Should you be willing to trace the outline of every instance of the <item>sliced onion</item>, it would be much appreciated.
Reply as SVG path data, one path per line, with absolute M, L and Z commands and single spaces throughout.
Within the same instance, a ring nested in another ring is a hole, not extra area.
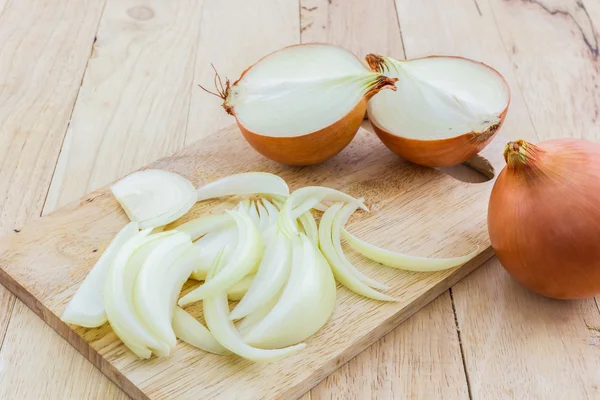
M 322 216 L 319 227 L 319 233 L 320 247 L 323 254 L 327 259 L 332 270 L 336 280 L 350 290 L 363 296 L 377 300 L 386 301 L 397 301 L 392 297 L 378 292 L 361 281 L 353 272 L 348 269 L 348 265 L 342 262 L 332 242 L 332 227 L 335 217 L 342 208 L 342 203 L 336 203 L 329 208 Z
M 234 226 L 234 221 L 228 214 L 224 213 L 222 214 L 214 214 L 204 215 L 189 221 L 175 228 L 177 231 L 187 233 L 191 238 L 194 241 L 210 232 L 229 226 Z
M 165 170 L 150 169 L 135 172 L 114 183 L 110 187 L 113 194 L 128 216 L 131 221 L 138 222 L 140 229 L 160 227 L 174 221 L 186 213 L 196 202 L 195 189 L 191 182 L 179 175 Z
M 106 279 L 104 296 L 105 308 L 108 320 L 113 330 L 122 341 L 129 348 L 140 358 L 149 358 L 152 352 L 162 356 L 168 355 L 170 350 L 167 344 L 159 340 L 137 315 L 133 302 L 133 292 L 135 280 L 138 272 L 148 255 L 161 240 L 176 232 L 165 232 L 148 236 L 151 229 L 146 229 L 135 236 L 123 245 L 110 268 Z
M 254 361 L 276 361 L 297 353 L 307 346 L 302 344 L 279 349 L 271 350 L 258 349 L 247 344 L 243 341 L 233 322 L 229 319 L 229 307 L 225 291 L 215 291 L 203 299 L 204 315 L 208 328 L 218 342 L 224 347 L 242 357 Z M 219 257 L 206 279 L 209 284 L 215 275 L 215 270 L 218 270 L 217 277 L 227 268 L 225 267 L 219 271 Z
M 351 246 L 358 252 L 366 257 L 389 267 L 418 272 L 433 272 L 457 267 L 464 264 L 474 258 L 479 252 L 479 248 L 464 256 L 452 258 L 430 258 L 406 255 L 377 247 L 362 240 L 351 234 L 344 229 L 343 232 L 345 238 Z
M 267 316 L 273 308 L 278 301 L 283 291 L 283 287 L 279 292 L 263 305 L 259 307 L 254 311 L 235 324 L 239 332 L 242 337 L 254 326 Z
M 229 288 L 238 282 L 255 268 L 263 255 L 264 247 L 260 233 L 248 215 L 244 213 L 235 211 L 227 211 L 235 220 L 238 230 L 238 242 L 237 246 L 233 252 L 231 258 L 215 278 L 190 292 L 179 300 L 179 305 L 181 306 L 204 299 L 205 297 L 215 293 L 224 292 Z
M 299 220 L 302 226 L 304 231 L 309 239 L 316 245 L 318 246 L 318 229 L 317 224 L 313 216 L 309 210 L 302 214 L 299 218 Z
M 215 198 L 234 195 L 257 194 L 268 194 L 285 196 L 289 196 L 289 189 L 287 184 L 283 179 L 276 175 L 263 172 L 247 172 L 228 176 L 217 180 L 200 187 L 197 191 L 197 200 L 200 201 Z
M 253 312 L 271 300 L 281 289 L 285 284 L 289 276 L 291 264 L 291 242 L 283 235 L 277 232 L 268 242 L 256 276 L 246 295 L 241 300 L 231 313 L 230 318 L 234 320 L 240 319 Z
M 335 306 L 336 290 L 336 284 L 330 268 L 318 249 L 303 233 L 293 239 L 292 250 L 293 258 L 290 276 L 283 292 L 277 303 L 268 315 L 250 329 L 244 337 L 246 343 L 263 348 L 277 348 L 301 342 L 319 330 L 329 319 Z
M 357 208 L 355 204 L 348 204 L 343 207 L 336 215 L 333 221 L 331 232 L 332 243 L 337 255 L 348 271 L 349 271 L 364 283 L 375 289 L 384 290 L 389 290 L 388 286 L 380 283 L 373 279 L 365 275 L 352 264 L 346 257 L 341 245 L 341 230 L 351 216 Z
M 222 88 L 225 110 L 236 118 L 239 127 L 246 139 L 258 152 L 271 159 L 285 164 L 304 165 L 319 163 L 338 153 L 351 141 L 359 128 L 364 116 L 366 103 L 371 96 L 385 88 L 394 88 L 394 80 L 368 70 L 351 52 L 336 46 L 315 43 L 287 47 L 268 55 L 246 70 L 231 87 Z
M 458 164 L 468 160 L 487 145 L 500 128 L 505 118 L 510 100 L 510 90 L 505 80 L 496 70 L 482 63 L 458 57 L 429 57 L 402 61 L 371 54 L 366 59 L 374 70 L 399 79 L 396 92 L 383 91 L 372 98 L 368 105 L 368 116 L 378 136 L 389 149 L 411 162 L 428 166 L 445 166 Z
M 234 301 L 238 301 L 242 299 L 248 291 L 252 284 L 255 278 L 256 274 L 249 274 L 242 279 L 227 290 L 227 296 L 229 300 Z
M 128 224 L 117 234 L 92 268 L 68 304 L 60 319 L 67 323 L 90 328 L 98 327 L 104 324 L 107 320 L 104 304 L 104 288 L 107 274 L 117 254 L 125 243 L 138 234 L 138 222 L 132 222 Z
M 215 261 L 217 254 L 223 250 L 223 259 L 226 263 L 230 258 L 233 251 L 238 246 L 238 229 L 235 224 L 208 233 L 194 243 L 196 254 L 196 265 L 191 277 L 197 280 L 204 280 L 209 269 Z
M 161 240 L 148 256 L 141 267 L 135 280 L 133 295 L 133 302 L 138 316 L 141 320 L 153 333 L 161 341 L 167 343 L 170 349 L 174 349 L 176 342 L 176 337 L 172 327 L 172 316 L 176 298 L 173 298 L 173 293 L 179 293 L 183 285 L 189 276 L 193 268 L 193 262 L 176 263 L 192 246 L 189 236 L 183 233 L 177 233 Z
M 172 327 L 175 334 L 178 338 L 191 345 L 204 351 L 220 355 L 232 354 L 218 342 L 206 327 L 191 315 L 179 307 L 175 307 L 174 311 Z

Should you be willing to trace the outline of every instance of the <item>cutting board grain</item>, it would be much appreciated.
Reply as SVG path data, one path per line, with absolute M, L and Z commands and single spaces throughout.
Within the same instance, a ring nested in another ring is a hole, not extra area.
M 89 270 L 114 235 L 128 220 L 107 188 L 90 193 L 80 201 L 60 209 L 0 239 L 0 282 L 6 286 L 132 397 L 141 399 L 176 398 L 180 399 L 207 398 L 241 399 L 298 397 L 330 373 L 432 300 L 491 256 L 486 229 L 487 200 L 493 181 L 480 184 L 469 184 L 458 181 L 436 170 L 412 165 L 392 154 L 370 133 L 361 129 L 355 140 L 339 155 L 319 166 L 295 168 L 278 165 L 260 156 L 243 140 L 236 127 L 229 127 L 169 157 L 155 162 L 149 167 L 166 169 L 182 174 L 198 186 L 228 174 L 246 171 L 269 171 L 280 175 L 288 181 L 292 190 L 305 185 L 324 185 L 340 189 L 356 196 L 364 196 L 372 212 L 358 214 L 350 221 L 349 230 L 380 246 L 426 256 L 458 256 L 478 247 L 481 254 L 462 267 L 436 273 L 413 273 L 382 267 L 366 260 L 348 250 L 349 257 L 366 273 L 391 286 L 389 293 L 398 298 L 398 303 L 382 303 L 366 299 L 339 288 L 336 310 L 327 325 L 307 341 L 308 347 L 300 354 L 273 364 L 256 364 L 233 356 L 223 357 L 207 354 L 180 342 L 172 357 L 163 359 L 137 360 L 116 337 L 108 324 L 96 329 L 71 328 L 60 321 L 59 316 Z M 489 175 L 502 166 L 501 155 L 502 139 L 498 137 L 473 164 Z M 207 212 L 208 205 L 200 202 L 192 211 L 191 215 Z M 200 305 L 194 305 L 189 310 L 200 317 Z

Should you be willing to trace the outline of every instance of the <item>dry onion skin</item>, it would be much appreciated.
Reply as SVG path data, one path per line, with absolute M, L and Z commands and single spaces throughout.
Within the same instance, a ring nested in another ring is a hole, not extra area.
M 220 89 L 218 96 L 224 99 L 223 108 L 234 117 L 245 138 L 254 149 L 269 159 L 288 165 L 308 165 L 320 163 L 332 157 L 346 147 L 354 137 L 363 120 L 368 100 L 382 89 L 394 89 L 395 78 L 388 78 L 380 73 L 371 71 L 351 52 L 333 45 L 313 43 L 286 47 L 264 57 L 246 70 L 236 82 Z
M 372 98 L 368 105 L 368 116 L 378 137 L 392 151 L 407 160 L 420 165 L 434 167 L 451 166 L 466 161 L 479 152 L 490 142 L 503 124 L 510 101 L 510 90 L 503 76 L 492 68 L 482 63 L 459 57 L 436 56 L 402 61 L 370 53 L 365 59 L 373 70 L 398 79 L 396 91 L 383 91 Z
M 508 143 L 504 154 L 507 164 L 496 180 L 490 198 L 488 213 L 488 227 L 492 246 L 502 265 L 515 280 L 532 291 L 548 297 L 563 299 L 579 299 L 592 297 L 600 294 L 600 145 L 588 141 L 576 139 L 556 139 L 534 145 L 522 140 Z

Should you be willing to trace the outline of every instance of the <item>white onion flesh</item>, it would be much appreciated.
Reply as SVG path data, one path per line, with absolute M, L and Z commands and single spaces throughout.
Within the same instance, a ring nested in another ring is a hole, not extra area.
M 204 315 L 208 328 L 218 342 L 225 348 L 241 357 L 254 361 L 270 362 L 279 360 L 297 353 L 305 348 L 306 344 L 299 344 L 285 348 L 268 350 L 256 348 L 249 345 L 244 342 L 234 324 L 229 317 L 229 307 L 227 299 L 227 293 L 216 291 L 207 296 L 203 302 Z M 212 279 L 217 279 L 213 275 L 217 272 L 216 276 L 221 273 L 224 269 L 219 270 L 219 257 L 206 279 L 209 284 Z
M 338 212 L 334 218 L 331 230 L 331 235 L 332 243 L 337 255 L 348 271 L 349 271 L 365 284 L 375 289 L 382 290 L 389 290 L 388 286 L 380 283 L 373 279 L 365 275 L 352 264 L 346 257 L 341 244 L 341 230 L 345 225 L 348 220 L 357 208 L 356 205 L 349 204 L 342 207 Z
M 313 216 L 309 210 L 302 214 L 299 218 L 299 220 L 306 235 L 314 244 L 318 246 L 318 229 L 317 224 Z
M 180 307 L 176 307 L 174 311 L 172 327 L 175 334 L 178 338 L 191 345 L 204 351 L 220 355 L 232 354 L 218 342 L 207 328 L 199 321 Z
M 104 305 L 104 290 L 106 278 L 110 268 L 117 254 L 125 243 L 138 234 L 138 222 L 131 222 L 122 229 L 117 234 L 89 272 L 75 294 L 70 301 L 62 315 L 61 320 L 68 323 L 89 328 L 99 327 L 107 322 L 107 318 Z
M 433 57 L 402 61 L 383 56 L 385 68 L 383 72 L 386 76 L 399 79 L 396 85 L 398 91 L 382 91 L 375 95 L 368 104 L 369 119 L 379 127 L 388 132 L 407 138 L 424 140 L 445 139 L 458 136 L 470 132 L 482 132 L 491 126 L 500 123 L 500 115 L 508 105 L 510 94 L 507 86 L 502 77 L 490 68 L 480 63 L 456 57 Z
M 223 251 L 222 259 L 226 262 L 230 259 L 232 252 L 237 246 L 238 242 L 238 229 L 235 224 L 208 233 L 204 236 L 197 240 L 194 244 L 197 260 L 196 265 L 191 277 L 197 280 L 204 280 L 209 269 L 211 267 L 219 252 Z
M 110 186 L 111 191 L 126 213 L 131 221 L 138 222 L 140 229 L 153 228 L 168 224 L 174 221 L 189 211 L 196 201 L 196 191 L 191 182 L 179 175 L 168 171 L 153 169 L 149 169 L 135 172 L 123 178 Z
M 224 106 L 234 108 L 234 113 L 239 122 L 250 131 L 266 136 L 283 137 L 293 137 L 307 134 L 331 125 L 349 113 L 373 86 L 380 75 L 369 71 L 351 52 L 335 46 L 319 44 L 310 44 L 285 48 L 262 59 L 248 70 L 232 87 Z
M 319 233 L 320 247 L 330 266 L 337 281 L 350 290 L 365 297 L 382 301 L 397 301 L 393 297 L 380 293 L 361 281 L 353 272 L 349 270 L 347 265 L 340 259 L 332 242 L 332 228 L 335 217 L 342 207 L 342 203 L 336 203 L 329 208 L 322 216 L 319 227 Z
M 291 265 L 291 242 L 283 235 L 279 233 L 272 236 L 266 247 L 262 260 L 260 264 L 255 278 L 247 293 L 233 310 L 229 317 L 234 320 L 240 319 L 255 311 L 262 306 L 267 303 L 278 293 L 285 284 L 289 276 Z
M 197 191 L 197 200 L 199 201 L 228 196 L 236 195 L 259 194 L 289 196 L 289 189 L 287 184 L 283 179 L 276 175 L 263 172 L 247 172 L 228 176 L 217 180 L 200 187 Z
M 175 348 L 176 338 L 172 328 L 172 319 L 173 309 L 176 304 L 176 297 L 173 299 L 173 293 L 179 293 L 183 285 L 191 273 L 193 266 L 193 262 L 176 263 L 192 246 L 189 236 L 183 233 L 176 233 L 162 240 L 147 257 L 140 269 L 135 280 L 133 299 L 136 313 L 144 324 L 153 332 L 154 336 L 168 345 L 171 350 Z
M 457 267 L 464 264 L 474 258 L 479 252 L 477 249 L 464 256 L 452 258 L 429 258 L 416 256 L 412 256 L 380 248 L 364 241 L 351 234 L 344 229 L 343 232 L 345 238 L 351 246 L 358 252 L 368 258 L 389 267 L 418 272 L 433 272 Z
M 260 233 L 254 223 L 247 214 L 235 211 L 227 211 L 235 220 L 238 231 L 238 244 L 224 268 L 211 281 L 204 284 L 187 294 L 179 300 L 179 305 L 182 306 L 201 300 L 214 293 L 224 292 L 251 272 L 256 266 L 263 255 L 264 247 Z
M 227 296 L 230 301 L 239 301 L 245 296 L 252 284 L 255 278 L 256 274 L 248 274 L 241 280 L 232 286 L 227 290 Z
M 290 275 L 282 294 L 277 303 L 267 315 L 244 335 L 244 341 L 251 345 L 263 348 L 279 348 L 301 342 L 319 330 L 329 319 L 334 309 L 336 294 L 336 284 L 330 268 L 318 249 L 303 233 L 293 238 L 292 249 L 292 265 Z
M 169 346 L 165 343 L 160 341 L 143 322 L 137 314 L 133 302 L 133 291 L 136 276 L 147 257 L 163 238 L 173 235 L 175 232 L 164 232 L 149 236 L 150 229 L 146 229 L 135 236 L 122 246 L 111 266 L 106 280 L 104 298 L 106 312 L 109 323 L 117 335 L 123 342 L 130 349 L 140 358 L 149 358 L 152 352 L 164 356 L 168 355 L 170 351 Z
M 176 227 L 176 231 L 187 233 L 191 238 L 193 242 L 210 232 L 229 226 L 234 226 L 234 221 L 228 214 L 225 213 L 221 214 L 213 214 L 200 216 Z

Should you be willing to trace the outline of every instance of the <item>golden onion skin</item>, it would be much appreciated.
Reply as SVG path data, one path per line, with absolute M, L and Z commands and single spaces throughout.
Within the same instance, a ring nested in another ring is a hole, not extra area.
M 488 227 L 492 246 L 502 265 L 515 280 L 532 291 L 547 297 L 562 299 L 578 299 L 589 298 L 600 294 L 600 145 L 579 139 L 557 139 L 543 142 L 535 146 L 523 141 L 510 142 L 505 149 L 506 166 L 499 175 L 491 193 L 488 212 Z

